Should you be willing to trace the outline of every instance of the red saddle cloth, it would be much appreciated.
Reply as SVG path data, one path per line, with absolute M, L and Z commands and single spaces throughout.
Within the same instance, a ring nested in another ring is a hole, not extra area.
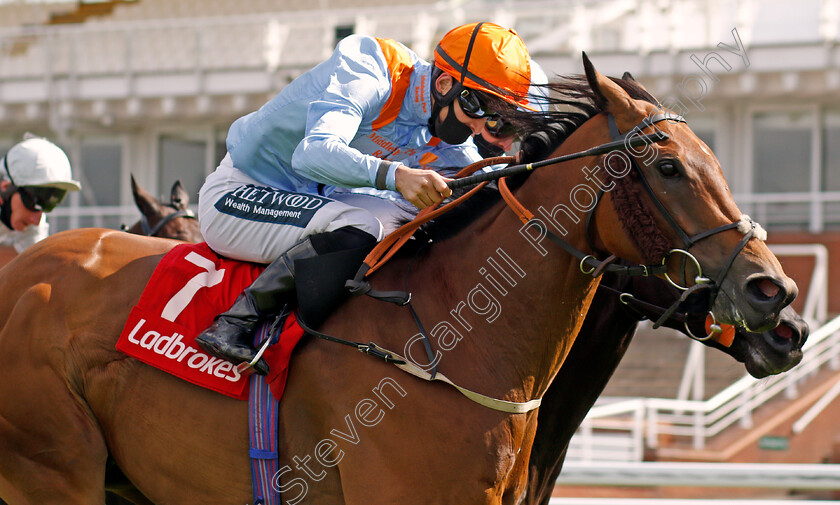
M 240 294 L 263 270 L 263 266 L 219 257 L 205 243 L 177 245 L 162 259 L 145 288 L 138 303 L 132 310 L 116 346 L 117 349 L 150 365 L 198 385 L 241 400 L 247 400 L 249 376 L 241 374 L 230 362 L 209 355 L 195 343 L 195 337 L 212 323 L 215 316 L 229 308 Z M 285 322 L 278 342 L 270 346 L 263 355 L 272 370 L 267 378 L 273 395 L 279 400 L 285 387 L 291 353 L 304 333 L 292 314 Z

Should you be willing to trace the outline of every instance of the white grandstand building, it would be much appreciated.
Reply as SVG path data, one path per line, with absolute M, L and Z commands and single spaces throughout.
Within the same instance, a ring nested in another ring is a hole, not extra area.
M 94 225 L 113 228 L 136 219 L 128 181 L 130 174 L 155 194 L 166 195 L 175 179 L 181 179 L 195 200 L 201 182 L 223 156 L 225 132 L 234 119 L 259 107 L 294 77 L 327 57 L 338 39 L 352 32 L 395 38 L 427 57 L 437 39 L 452 26 L 481 19 L 515 27 L 549 75 L 581 72 L 580 53 L 586 50 L 599 70 L 614 76 L 629 71 L 663 101 L 674 105 L 717 153 L 741 208 L 771 229 L 823 234 L 840 228 L 840 0 L 455 0 L 435 2 L 408 0 L 110 0 L 98 1 L 0 0 L 0 154 L 29 131 L 52 138 L 67 150 L 84 188 L 50 216 L 54 230 Z M 824 235 L 795 240 L 823 241 Z
M 795 307 L 812 321 L 812 341 L 823 339 L 811 365 L 786 383 L 764 382 L 764 390 L 743 379 L 723 390 L 727 403 L 713 398 L 689 413 L 685 402 L 661 408 L 686 421 L 667 434 L 693 438 L 694 449 L 723 429 L 716 417 L 708 430 L 699 421 L 725 403 L 724 421 L 751 428 L 750 410 L 767 400 L 766 389 L 797 397 L 799 380 L 810 380 L 818 367 L 828 363 L 833 374 L 840 368 L 840 318 L 814 332 L 840 309 L 840 271 L 829 260 L 840 256 L 840 0 L 442 0 L 437 2 L 417 0 L 0 0 L 0 156 L 28 132 L 48 136 L 67 151 L 82 188 L 48 216 L 54 231 L 87 226 L 115 228 L 139 219 L 128 182 L 131 175 L 152 194 L 168 195 L 174 180 L 181 180 L 195 203 L 199 187 L 224 155 L 227 129 L 235 119 L 260 107 L 299 74 L 328 57 L 339 39 L 353 32 L 396 39 L 428 58 L 437 40 L 453 26 L 484 19 L 515 28 L 548 75 L 582 73 L 581 52 L 585 51 L 601 72 L 619 77 L 627 70 L 661 100 L 678 111 L 718 155 L 739 207 L 771 231 L 771 243 L 813 244 L 811 255 L 796 263 L 802 249 L 775 248 L 803 293 Z M 661 438 L 653 429 L 661 412 L 640 400 L 625 411 L 612 404 L 601 409 L 610 429 L 616 427 L 610 409 L 634 420 L 626 447 L 632 461 L 640 460 Z M 702 400 L 717 392 L 683 386 L 705 383 L 701 353 L 678 383 L 680 400 Z M 593 442 L 571 448 L 570 458 L 591 458 Z M 832 389 L 826 405 L 840 398 L 840 378 Z M 805 427 L 823 410 L 823 406 L 798 421 Z M 607 390 L 611 396 L 636 396 L 636 392 Z M 650 354 L 643 354 L 641 368 L 652 369 Z

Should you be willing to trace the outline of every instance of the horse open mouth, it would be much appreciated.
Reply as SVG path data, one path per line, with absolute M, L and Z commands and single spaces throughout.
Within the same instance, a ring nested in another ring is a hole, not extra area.
M 744 363 L 746 369 L 750 375 L 756 378 L 761 378 L 785 372 L 800 363 L 803 357 L 802 348 L 808 336 L 809 328 L 806 322 L 791 308 L 785 308 L 782 312 L 781 317 L 782 321 L 775 328 L 759 333 L 749 331 L 743 327 L 737 327 L 735 339 L 731 346 L 727 348 L 716 342 L 710 342 L 710 345 L 730 355 L 739 362 Z M 699 328 L 692 326 L 695 336 Z
M 769 355 L 761 349 L 755 348 L 750 348 L 750 352 L 745 362 L 745 366 L 749 374 L 755 378 L 761 378 L 782 373 L 797 365 L 802 359 L 802 354 L 801 350 L 792 351 L 786 356 L 777 356 Z
M 802 320 L 782 321 L 775 329 L 761 333 L 739 332 L 739 336 L 746 342 L 744 361 L 748 373 L 756 378 L 760 378 L 785 372 L 801 362 L 803 355 L 801 348 L 807 336 L 808 328 Z

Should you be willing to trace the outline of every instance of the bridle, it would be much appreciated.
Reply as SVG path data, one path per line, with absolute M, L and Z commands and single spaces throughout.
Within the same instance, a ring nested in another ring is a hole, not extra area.
M 165 204 L 165 206 L 170 207 L 176 211 L 164 217 L 152 227 L 149 223 L 147 216 L 142 213 L 140 221 L 143 235 L 147 236 L 154 236 L 167 224 L 175 219 L 181 218 L 192 219 L 197 219 L 195 213 L 189 209 L 180 209 L 175 203 Z M 123 226 L 124 231 L 128 229 L 127 227 Z
M 657 328 L 674 315 L 675 311 L 689 296 L 702 290 L 709 290 L 708 305 L 708 315 L 713 319 L 712 332 L 704 338 L 698 338 L 689 330 L 689 335 L 698 340 L 706 340 L 712 337 L 715 330 L 720 331 L 715 316 L 711 309 L 719 292 L 720 287 L 737 257 L 752 238 L 765 239 L 767 234 L 760 225 L 744 214 L 737 221 L 692 235 L 687 234 L 668 209 L 656 195 L 633 156 L 628 156 L 631 165 L 651 201 L 682 243 L 684 247 L 671 249 L 663 258 L 661 265 L 655 265 L 656 270 L 651 269 L 651 273 L 661 273 L 669 283 L 684 293 L 671 306 L 666 309 L 652 327 Z M 704 277 L 699 261 L 688 250 L 701 241 L 722 232 L 734 229 L 742 232 L 744 236 L 734 248 L 716 277 Z M 620 133 L 613 115 L 606 113 L 611 140 L 627 139 L 640 134 L 643 129 L 650 127 L 658 131 L 655 124 L 665 120 L 686 123 L 683 117 L 660 112 L 644 119 L 625 134 Z M 666 263 L 672 254 L 680 254 L 683 273 L 685 278 L 685 262 L 690 259 L 697 271 L 693 286 L 681 286 L 668 275 Z M 593 250 L 595 250 L 590 238 L 590 229 L 596 207 L 603 192 L 599 194 L 598 201 L 589 212 L 586 221 L 586 238 Z M 584 271 L 584 257 L 581 262 L 581 271 L 588 274 L 599 273 L 603 270 L 602 264 Z M 623 294 L 619 299 L 628 306 L 628 297 Z M 626 275 L 640 275 L 633 271 L 626 271 Z

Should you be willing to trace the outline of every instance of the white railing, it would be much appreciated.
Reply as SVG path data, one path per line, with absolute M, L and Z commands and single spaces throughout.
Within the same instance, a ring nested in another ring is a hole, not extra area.
M 710 399 L 702 401 L 664 399 L 656 398 L 632 399 L 596 405 L 590 411 L 573 441 L 574 450 L 570 449 L 570 457 L 596 453 L 597 443 L 594 436 L 586 437 L 594 431 L 609 432 L 614 436 L 621 433 L 634 444 L 632 460 L 639 461 L 645 447 L 656 448 L 662 435 L 692 439 L 694 448 L 701 449 L 706 441 L 736 423 L 745 428 L 752 427 L 752 412 L 772 398 L 784 392 L 791 398 L 798 389 L 800 383 L 810 378 L 825 364 L 832 370 L 840 370 L 840 315 L 812 333 L 803 349 L 805 356 L 802 363 L 785 373 L 760 380 L 745 376 Z M 608 454 L 602 450 L 600 454 L 608 459 L 627 460 L 627 450 Z
M 840 501 L 818 500 L 776 499 L 767 499 L 763 498 L 754 500 L 744 499 L 739 500 L 723 499 L 711 499 L 707 498 L 699 499 L 630 498 L 593 498 L 572 497 L 568 498 L 553 498 L 549 499 L 549 505 L 672 505 L 840 505 Z
M 840 191 L 821 191 L 816 189 L 808 192 L 766 193 L 740 193 L 733 196 L 740 209 L 757 221 L 769 226 L 789 226 L 801 228 L 808 226 L 811 232 L 820 232 L 828 225 L 837 225 L 840 221 Z
M 663 462 L 640 462 L 591 463 L 569 462 L 564 464 L 562 471 L 556 482 L 561 485 L 578 486 L 665 486 L 688 487 L 723 487 L 779 489 L 840 490 L 840 464 L 797 464 L 731 463 Z
M 657 462 L 635 463 L 590 463 L 566 462 L 557 481 L 562 495 L 562 486 L 677 487 L 747 488 L 773 490 L 777 496 L 780 490 L 840 490 L 840 464 L 760 464 Z M 702 505 L 710 503 L 717 505 L 840 505 L 840 501 L 797 499 L 770 499 L 764 498 L 732 500 L 711 498 L 693 499 L 598 497 L 552 497 L 548 505 L 648 505 Z
M 649 447 L 656 447 L 659 436 L 664 434 L 691 438 L 696 449 L 704 447 L 705 441 L 738 421 L 742 427 L 751 427 L 751 412 L 783 391 L 790 398 L 794 397 L 799 383 L 812 375 L 818 368 L 827 363 L 834 370 L 840 367 L 840 317 L 813 333 L 804 347 L 806 353 L 802 363 L 792 370 L 780 375 L 758 381 L 747 375 L 709 400 L 703 402 L 704 364 L 704 344 L 693 342 L 687 357 L 685 370 L 676 399 L 639 398 L 623 400 L 605 398 L 592 409 L 570 444 L 569 459 L 580 461 L 641 461 L 646 442 Z M 802 314 L 812 327 L 817 327 L 826 319 L 828 295 L 828 250 L 823 244 L 779 244 L 770 246 L 775 255 L 792 257 L 809 256 L 814 258 L 814 265 Z M 797 425 L 802 431 L 834 397 L 840 396 L 840 382 L 833 388 L 806 413 Z
M 812 326 L 826 322 L 828 310 L 828 280 L 829 252 L 826 246 L 822 244 L 772 244 L 768 247 L 778 257 L 797 257 L 810 256 L 814 258 L 814 266 L 807 293 L 805 293 L 805 304 L 800 315 Z M 840 202 L 840 193 L 837 193 L 838 198 Z

